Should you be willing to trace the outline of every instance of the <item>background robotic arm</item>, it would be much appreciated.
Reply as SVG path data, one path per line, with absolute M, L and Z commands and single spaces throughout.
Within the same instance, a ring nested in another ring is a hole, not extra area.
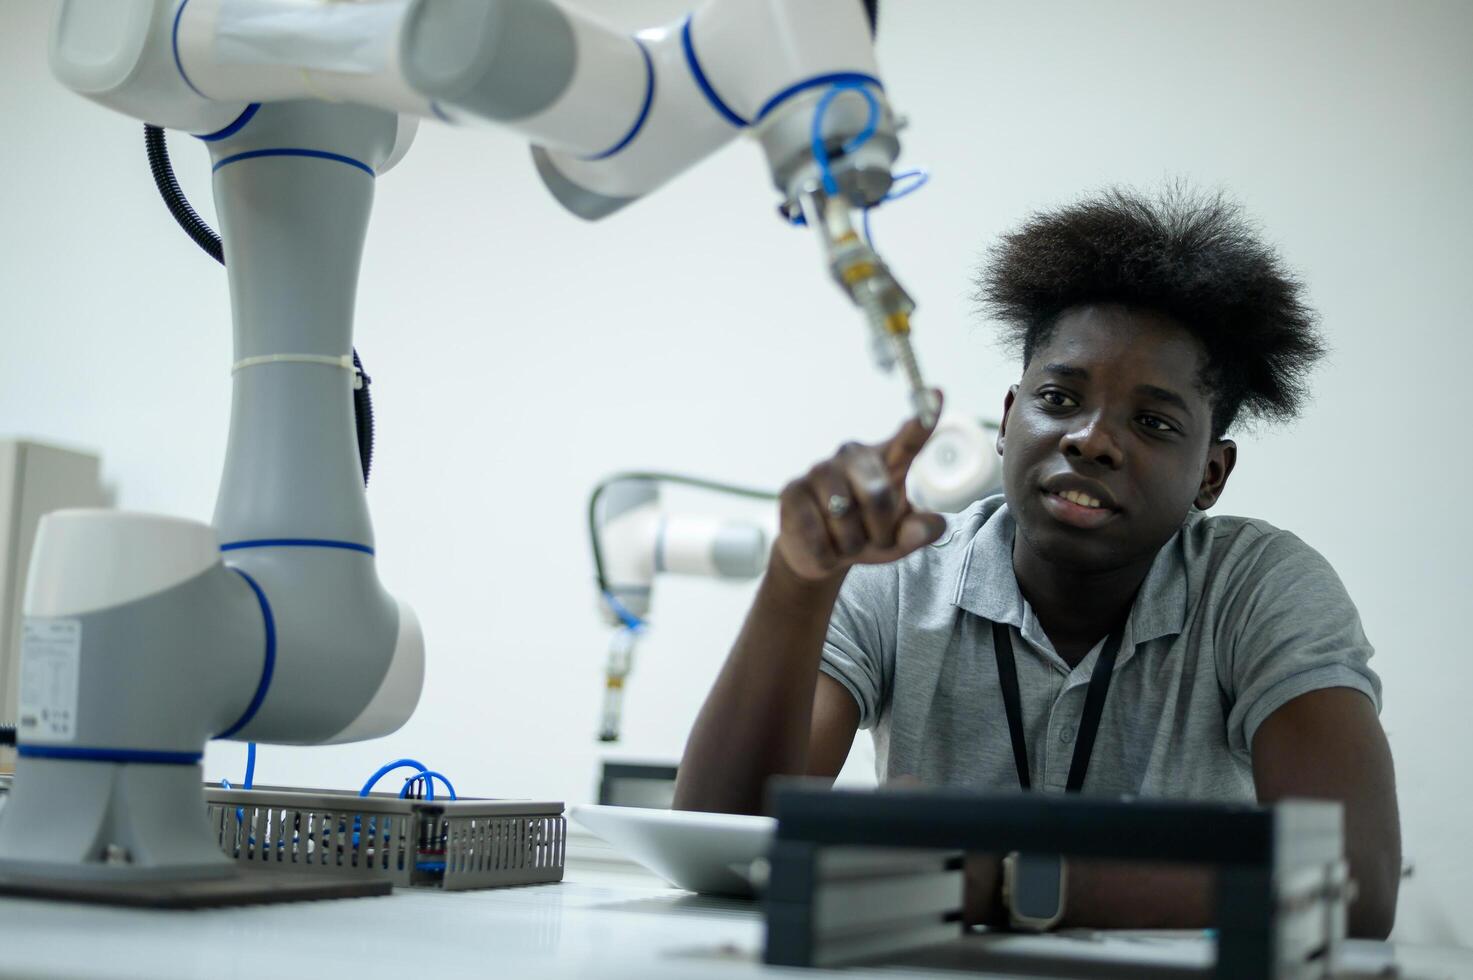
M 599 740 L 612 743 L 620 738 L 625 685 L 632 669 L 638 638 L 648 624 L 656 575 L 671 574 L 738 581 L 756 578 L 766 567 L 771 542 L 768 529 L 754 522 L 672 512 L 661 506 L 660 485 L 669 483 L 764 501 L 776 501 L 775 494 L 671 474 L 635 473 L 613 476 L 597 484 L 589 499 L 590 541 L 602 616 L 612 629 L 605 671 L 605 690 L 599 729 Z
M 602 617 L 612 630 L 605 669 L 605 691 L 599 729 L 599 740 L 612 743 L 620 739 L 624 695 L 640 637 L 648 626 L 656 578 L 668 574 L 738 581 L 754 579 L 765 570 L 771 547 L 770 529 L 758 523 L 673 511 L 661 504 L 661 484 L 670 483 L 775 503 L 777 494 L 665 473 L 632 473 L 613 476 L 597 484 L 589 500 L 589 531 Z M 928 443 L 911 467 L 906 490 L 916 506 L 945 513 L 960 512 L 978 499 L 1000 491 L 1001 467 L 995 444 L 998 424 L 955 412 L 943 414 Z

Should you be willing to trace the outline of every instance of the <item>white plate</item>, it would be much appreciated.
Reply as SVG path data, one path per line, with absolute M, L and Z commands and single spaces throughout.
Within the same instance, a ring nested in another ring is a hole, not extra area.
M 570 808 L 571 817 L 637 862 L 679 887 L 698 892 L 731 895 L 753 895 L 747 871 L 754 860 L 767 856 L 776 828 L 776 820 L 767 817 L 601 805 L 581 805 Z

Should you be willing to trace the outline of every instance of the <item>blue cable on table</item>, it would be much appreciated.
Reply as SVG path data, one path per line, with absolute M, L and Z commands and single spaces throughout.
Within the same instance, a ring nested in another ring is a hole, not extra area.
M 249 742 L 247 749 L 247 759 L 243 784 L 240 788 L 250 791 L 253 787 L 257 750 L 257 743 Z M 243 807 L 238 807 L 236 813 L 238 824 L 243 822 Z M 222 788 L 227 789 L 233 788 L 227 778 L 222 778 L 220 782 Z
M 438 771 L 432 770 L 416 759 L 402 758 L 382 766 L 368 780 L 360 791 L 359 797 L 367 797 L 377 782 L 390 772 L 399 768 L 412 768 L 418 771 L 413 775 L 406 777 L 399 793 L 399 799 L 407 798 L 412 787 L 417 781 L 425 785 L 425 800 L 434 800 L 434 780 L 438 778 L 444 783 L 452 801 L 458 798 L 453 785 L 447 777 Z M 442 872 L 446 870 L 446 862 L 442 861 L 418 861 L 415 865 L 416 870 L 431 872 Z M 361 825 L 360 818 L 354 817 L 353 846 L 359 846 Z M 376 839 L 378 828 L 377 820 L 370 818 L 367 832 L 370 837 Z M 390 818 L 385 817 L 383 831 L 386 836 L 389 830 Z
M 367 797 L 379 780 L 397 768 L 414 768 L 420 773 L 428 771 L 428 767 L 416 760 L 408 758 L 400 758 L 381 767 L 366 781 L 358 795 L 362 797 Z M 361 818 L 355 815 L 353 822 L 353 846 L 358 847 L 360 843 Z M 375 836 L 378 829 L 376 819 L 370 819 L 368 831 L 370 836 Z M 387 817 L 384 822 L 384 832 L 388 833 L 390 821 Z M 408 777 L 414 780 L 417 776 Z
M 414 759 L 402 758 L 386 764 L 378 769 L 363 786 L 358 795 L 362 797 L 368 796 L 377 782 L 394 769 L 408 767 L 413 768 L 421 772 L 427 771 L 428 767 Z
M 254 775 L 257 751 L 257 744 L 252 742 L 247 745 L 247 756 L 244 780 L 240 788 L 248 791 L 253 788 Z M 222 788 L 229 789 L 233 788 L 227 777 L 220 780 Z
M 434 779 L 438 778 L 444 783 L 452 801 L 457 799 L 456 791 L 450 781 L 440 772 L 426 769 L 414 776 L 406 778 L 399 794 L 399 798 L 403 799 L 408 797 L 411 787 L 416 782 L 422 782 L 425 788 L 425 800 L 434 800 Z

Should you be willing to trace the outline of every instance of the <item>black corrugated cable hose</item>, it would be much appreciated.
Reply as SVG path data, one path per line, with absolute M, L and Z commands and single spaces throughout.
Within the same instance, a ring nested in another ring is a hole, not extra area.
M 166 206 L 178 224 L 204 251 L 221 264 L 225 263 L 221 238 L 197 213 L 185 198 L 175 176 L 168 152 L 164 130 L 160 127 L 146 124 L 144 128 L 146 150 L 153 178 Z M 364 371 L 358 353 L 354 347 L 352 355 L 359 383 L 355 385 L 353 396 L 356 435 L 363 480 L 367 486 L 371 469 L 375 435 L 369 376 Z M 0 745 L 5 736 L 0 731 Z
M 167 207 L 179 225 L 202 249 L 219 263 L 224 264 L 222 240 L 197 213 L 184 196 L 177 182 L 169 157 L 164 130 L 158 126 L 144 125 L 145 144 L 153 179 Z
M 371 380 L 363 369 L 361 361 L 355 347 L 352 355 L 359 383 L 355 387 L 353 395 L 357 442 L 365 486 L 367 485 L 371 468 L 374 443 L 374 416 L 369 388 Z

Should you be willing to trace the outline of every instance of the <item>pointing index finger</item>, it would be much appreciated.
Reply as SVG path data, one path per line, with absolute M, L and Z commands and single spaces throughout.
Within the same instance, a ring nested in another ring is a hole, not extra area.
M 908 473 L 909 468 L 934 431 L 936 425 L 935 421 L 928 425 L 919 417 L 913 417 L 906 422 L 893 437 L 883 444 L 882 450 L 886 466 L 894 477 L 899 478 Z M 935 390 L 938 418 L 941 401 L 941 393 L 938 388 Z

